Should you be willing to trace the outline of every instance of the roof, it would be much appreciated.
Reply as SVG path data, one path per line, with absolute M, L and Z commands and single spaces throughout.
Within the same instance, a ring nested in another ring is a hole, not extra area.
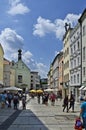
M 52 63 L 52 66 L 58 57 L 59 59 L 59 56 L 63 55 L 63 51 L 62 51 L 58 53 L 54 59 Z
M 2 46 L 0 42 L 0 46 L 2 50 L 2 51 L 4 55 L 4 51 Z
M 86 16 L 86 7 L 78 21 L 81 23 L 84 19 Z

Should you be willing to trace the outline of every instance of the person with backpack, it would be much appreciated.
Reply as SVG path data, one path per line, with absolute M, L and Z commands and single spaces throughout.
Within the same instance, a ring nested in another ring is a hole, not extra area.
M 15 94 L 13 98 L 14 109 L 18 109 L 19 99 L 18 94 Z

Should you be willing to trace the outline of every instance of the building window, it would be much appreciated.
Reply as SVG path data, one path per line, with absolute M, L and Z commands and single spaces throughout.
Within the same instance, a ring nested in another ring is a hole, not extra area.
M 18 75 L 18 83 L 22 83 L 22 75 Z
M 67 48 L 67 56 L 69 53 L 69 48 Z
M 18 64 L 16 64 L 16 68 L 18 68 Z
M 77 60 L 77 64 L 80 65 L 80 57 L 78 57 Z
M 75 35 L 74 38 L 75 40 Z
M 80 44 L 78 40 L 77 45 L 77 49 L 80 49 Z
M 76 83 L 76 75 L 74 75 L 74 83 Z
M 74 43 L 74 53 L 76 50 L 76 45 Z
M 83 47 L 83 60 L 85 60 L 85 47 Z
M 24 64 L 22 64 L 22 68 L 24 68 Z
M 71 68 L 73 68 L 73 61 L 71 61 Z
M 83 27 L 83 37 L 85 34 L 85 24 Z
M 79 74 L 77 74 L 77 83 L 81 82 L 79 80 Z
M 33 80 L 30 81 L 33 82 Z
M 73 84 L 73 76 L 71 76 L 71 84 Z
M 85 67 L 83 67 L 83 78 L 85 75 Z
M 73 54 L 73 50 L 71 46 L 71 54 Z
M 74 67 L 76 67 L 76 59 L 74 59 Z

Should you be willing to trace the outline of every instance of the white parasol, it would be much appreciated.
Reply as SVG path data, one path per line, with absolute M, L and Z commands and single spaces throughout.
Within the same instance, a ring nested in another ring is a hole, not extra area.
M 3 88 L 3 90 L 12 91 L 21 91 L 23 90 L 14 86 L 11 87 Z

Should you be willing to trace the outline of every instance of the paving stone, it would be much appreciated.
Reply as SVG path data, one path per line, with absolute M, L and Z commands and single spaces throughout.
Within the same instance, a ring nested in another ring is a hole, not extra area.
M 22 102 L 20 102 L 19 106 L 19 110 L 13 110 L 13 108 L 9 109 L 8 108 L 2 109 L 0 109 L 0 130 L 73 130 L 74 125 L 74 121 L 77 115 L 79 115 L 80 104 L 75 104 L 75 113 L 72 113 L 71 111 L 68 113 L 62 111 L 62 101 L 57 101 L 55 102 L 55 106 L 51 106 L 50 100 L 48 105 L 49 106 L 47 106 L 43 104 L 38 104 L 37 102 L 37 98 L 35 97 L 36 98 L 32 99 L 31 98 L 27 100 L 26 110 L 22 110 Z

